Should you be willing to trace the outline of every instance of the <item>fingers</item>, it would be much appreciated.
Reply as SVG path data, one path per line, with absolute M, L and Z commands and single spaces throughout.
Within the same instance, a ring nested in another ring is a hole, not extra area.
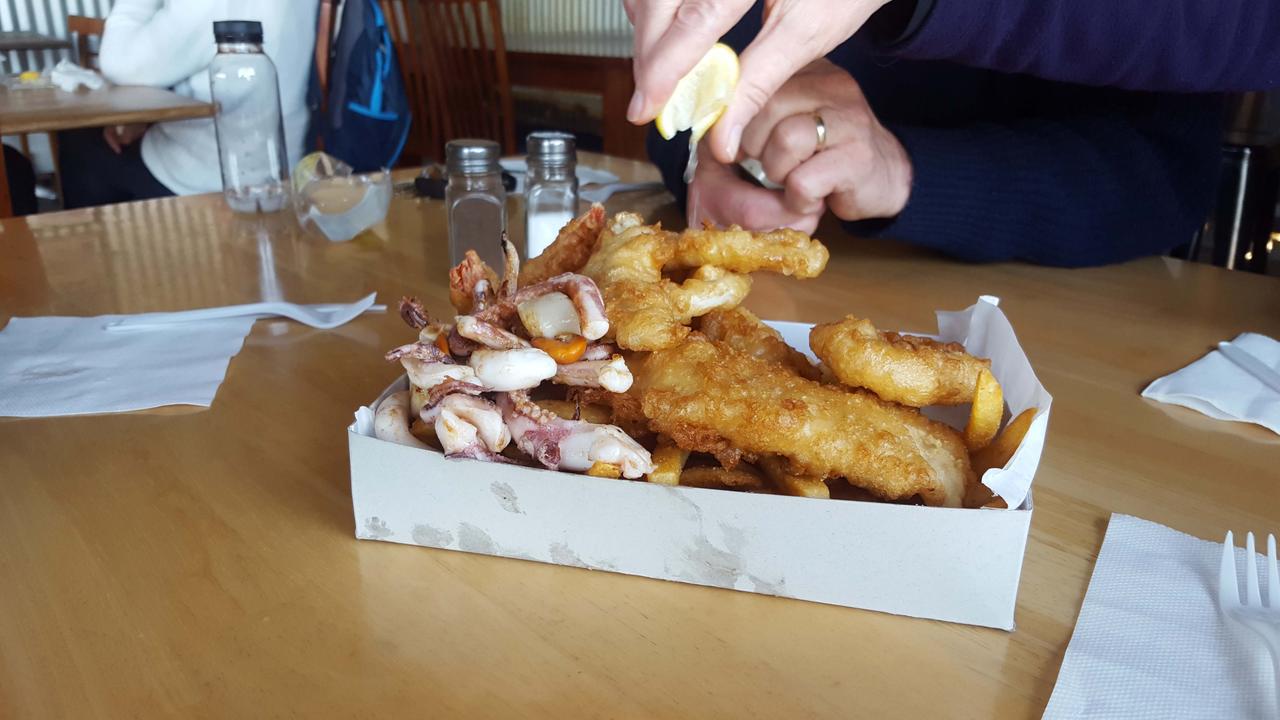
M 738 177 L 732 168 L 719 164 L 705 154 L 700 160 L 698 172 L 688 189 L 688 223 L 690 227 L 699 227 L 705 220 L 722 226 L 736 224 L 750 230 L 760 231 L 786 227 L 809 233 L 815 230 L 824 208 L 820 202 L 815 212 L 805 213 L 793 213 L 786 207 L 783 192 L 767 190 Z
M 776 182 L 783 182 L 792 171 L 817 151 L 818 136 L 815 116 L 811 111 L 785 118 L 775 126 L 762 151 L 758 156 L 768 177 Z M 829 134 L 832 126 L 827 123 Z M 832 139 L 828 135 L 828 143 Z
M 865 138 L 818 153 L 800 165 L 787 177 L 784 206 L 792 213 L 807 213 L 824 204 L 843 220 L 857 220 L 881 217 L 891 217 L 899 213 L 905 205 L 910 193 L 910 162 L 894 138 L 892 148 L 877 148 Z
M 818 3 L 799 0 L 775 0 L 767 5 L 768 10 L 760 33 L 740 56 L 740 77 L 733 99 L 710 133 L 714 157 L 727 163 L 736 158 L 746 126 L 765 106 L 770 97 L 791 77 L 815 59 L 824 56 L 856 31 L 874 11 L 884 4 L 884 0 L 845 0 L 839 3 Z
M 751 0 L 652 0 L 643 4 L 637 0 L 633 12 L 636 19 L 635 61 L 634 66 L 636 90 L 628 109 L 627 119 L 636 125 L 651 120 L 670 97 L 677 82 L 693 68 L 719 38 L 732 28 L 751 6 Z
M 108 127 L 103 129 L 103 133 L 104 139 L 108 146 L 118 155 L 122 153 L 122 146 L 114 128 Z
M 813 59 L 809 49 L 798 43 L 788 48 L 786 43 L 781 46 L 776 31 L 770 37 L 763 32 L 739 57 L 740 77 L 732 98 L 724 113 L 712 128 L 709 137 L 713 155 L 717 160 L 727 163 L 736 160 L 746 125 L 765 107 L 767 102 L 782 86 L 790 76 Z

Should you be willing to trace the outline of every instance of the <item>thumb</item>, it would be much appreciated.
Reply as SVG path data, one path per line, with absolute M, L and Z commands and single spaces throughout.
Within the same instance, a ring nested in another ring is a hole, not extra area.
M 776 26 L 764 30 L 739 57 L 740 76 L 732 98 L 724 113 L 712 128 L 710 135 L 712 155 L 720 162 L 729 163 L 736 161 L 743 130 L 788 79 L 814 59 L 802 45 L 791 38 L 791 33 L 786 26 Z

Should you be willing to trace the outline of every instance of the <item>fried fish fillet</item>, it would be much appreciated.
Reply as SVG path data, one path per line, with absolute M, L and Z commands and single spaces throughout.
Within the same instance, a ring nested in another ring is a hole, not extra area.
M 821 374 L 819 369 L 802 353 L 787 345 L 778 331 L 767 325 L 749 310 L 740 307 L 727 310 L 715 310 L 702 317 L 699 330 L 710 340 L 723 343 L 755 358 L 780 365 L 810 380 L 818 380 Z
M 914 407 L 963 404 L 973 401 L 980 371 L 990 368 L 990 360 L 973 357 L 959 343 L 942 343 L 932 339 L 878 331 L 869 320 L 848 316 L 839 322 L 816 325 L 810 333 L 810 346 L 817 357 L 847 386 L 869 389 L 882 399 Z
M 958 507 L 973 476 L 964 444 L 956 430 L 928 419 L 915 410 L 883 401 L 870 393 L 829 387 L 800 377 L 787 370 L 694 334 L 676 347 L 655 352 L 635 365 L 636 387 L 651 428 L 672 438 L 681 448 L 717 454 L 727 466 L 733 462 L 723 454 L 736 449 L 748 458 L 777 454 L 790 459 L 792 472 L 820 478 L 842 477 L 882 498 L 897 500 L 918 495 L 927 505 Z
M 599 203 L 594 203 L 585 213 L 572 220 L 559 231 L 555 240 L 538 256 L 526 259 L 519 275 L 519 286 L 528 286 L 567 272 L 579 272 L 597 247 L 600 234 L 605 224 L 605 208 Z

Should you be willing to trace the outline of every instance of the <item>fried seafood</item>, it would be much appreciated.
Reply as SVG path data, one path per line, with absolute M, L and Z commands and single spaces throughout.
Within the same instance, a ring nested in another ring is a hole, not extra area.
M 677 236 L 674 257 L 666 264 L 667 270 L 674 267 L 693 268 L 708 265 L 720 267 L 733 272 L 746 273 L 766 270 L 800 278 L 813 278 L 822 272 L 829 260 L 829 253 L 825 246 L 805 233 L 785 228 L 766 232 L 749 232 L 735 225 L 722 230 L 706 223 L 702 229 L 688 229 Z
M 635 214 L 619 213 L 601 231 L 597 249 L 581 271 L 600 286 L 616 340 L 624 350 L 656 350 L 674 346 L 689 334 L 688 322 L 713 310 L 736 307 L 750 290 L 750 279 L 745 273 L 767 270 L 800 277 L 813 277 L 824 268 L 828 257 L 825 246 L 803 234 L 788 230 L 754 234 L 737 228 L 692 230 L 679 234 L 663 230 L 660 226 L 648 226 Z M 680 284 L 662 275 L 664 270 L 694 270 L 691 276 Z
M 601 231 L 605 224 L 605 211 L 603 205 L 595 202 L 586 213 L 572 220 L 560 230 L 554 242 L 536 257 L 527 259 L 519 275 L 520 285 L 531 285 L 564 273 L 574 273 L 581 270 L 596 247 Z
M 477 311 L 477 304 L 482 306 L 492 299 L 499 284 L 495 271 L 484 262 L 474 250 L 467 250 L 462 261 L 449 271 L 450 301 L 459 314 L 467 314 Z
M 761 360 L 786 367 L 802 377 L 817 381 L 821 374 L 819 369 L 802 353 L 790 347 L 776 330 L 767 325 L 752 313 L 744 308 L 713 311 L 702 317 L 699 329 L 708 339 L 725 344 L 739 351 Z
M 928 505 L 959 507 L 966 485 L 974 479 L 966 450 L 956 430 L 921 416 L 917 411 L 882 401 L 869 392 L 841 390 L 801 378 L 787 370 L 710 341 L 698 334 L 676 347 L 652 353 L 633 369 L 644 412 L 652 429 L 666 435 L 686 449 L 714 453 L 728 468 L 734 466 L 733 450 L 751 457 L 779 454 L 788 458 L 793 472 L 820 478 L 842 477 L 884 499 L 902 499 L 918 495 Z
M 837 378 L 846 385 L 868 389 L 885 400 L 915 407 L 964 404 L 972 401 L 980 372 L 990 367 L 990 361 L 970 356 L 959 343 L 943 343 L 928 338 L 878 331 L 869 320 L 848 316 L 844 320 L 815 326 L 810 335 L 810 345 L 816 356 L 833 371 Z
M 516 444 L 523 451 L 547 468 L 584 472 L 600 464 L 616 466 L 621 476 L 630 479 L 638 479 L 653 469 L 649 452 L 618 428 L 611 425 L 601 425 L 580 420 L 565 420 L 555 413 L 542 408 L 531 400 L 525 391 L 498 394 L 498 406 Z

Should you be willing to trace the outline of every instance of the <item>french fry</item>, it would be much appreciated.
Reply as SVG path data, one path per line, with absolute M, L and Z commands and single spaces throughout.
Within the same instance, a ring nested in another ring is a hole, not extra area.
M 693 467 L 685 468 L 681 475 L 679 484 L 683 486 L 717 489 L 760 492 L 767 489 L 764 477 L 752 467 L 742 462 L 731 469 L 723 467 Z
M 964 431 L 964 441 L 971 454 L 988 446 L 998 431 L 1004 412 L 1004 404 L 1001 386 L 989 369 L 983 368 L 978 375 L 969 421 Z
M 542 408 L 552 412 L 564 419 L 574 419 L 575 410 L 580 407 L 581 413 L 578 419 L 598 424 L 611 424 L 611 410 L 605 406 L 594 404 L 583 404 L 579 405 L 571 401 L 561 400 L 538 400 L 537 404 Z
M 650 457 L 655 468 L 646 478 L 649 482 L 674 486 L 680 483 L 681 474 L 690 452 L 673 444 L 667 437 L 661 437 L 656 448 Z
M 786 495 L 827 499 L 831 497 L 829 488 L 821 478 L 792 472 L 789 461 L 783 457 L 775 455 L 760 457 L 758 464 L 768 478 L 779 492 Z
M 971 465 L 977 476 L 981 477 L 988 469 L 1002 467 L 1007 464 L 1022 441 L 1036 413 L 1036 408 L 1029 408 L 1012 420 L 1008 424 L 992 443 L 983 449 L 971 454 Z
M 617 465 L 613 464 L 596 461 L 586 470 L 585 474 L 589 476 L 613 479 L 617 479 L 621 477 L 621 467 Z
M 411 423 L 409 429 L 411 434 L 418 439 L 434 448 L 439 449 L 440 444 L 435 431 L 434 424 L 424 422 L 419 418 L 415 418 Z

